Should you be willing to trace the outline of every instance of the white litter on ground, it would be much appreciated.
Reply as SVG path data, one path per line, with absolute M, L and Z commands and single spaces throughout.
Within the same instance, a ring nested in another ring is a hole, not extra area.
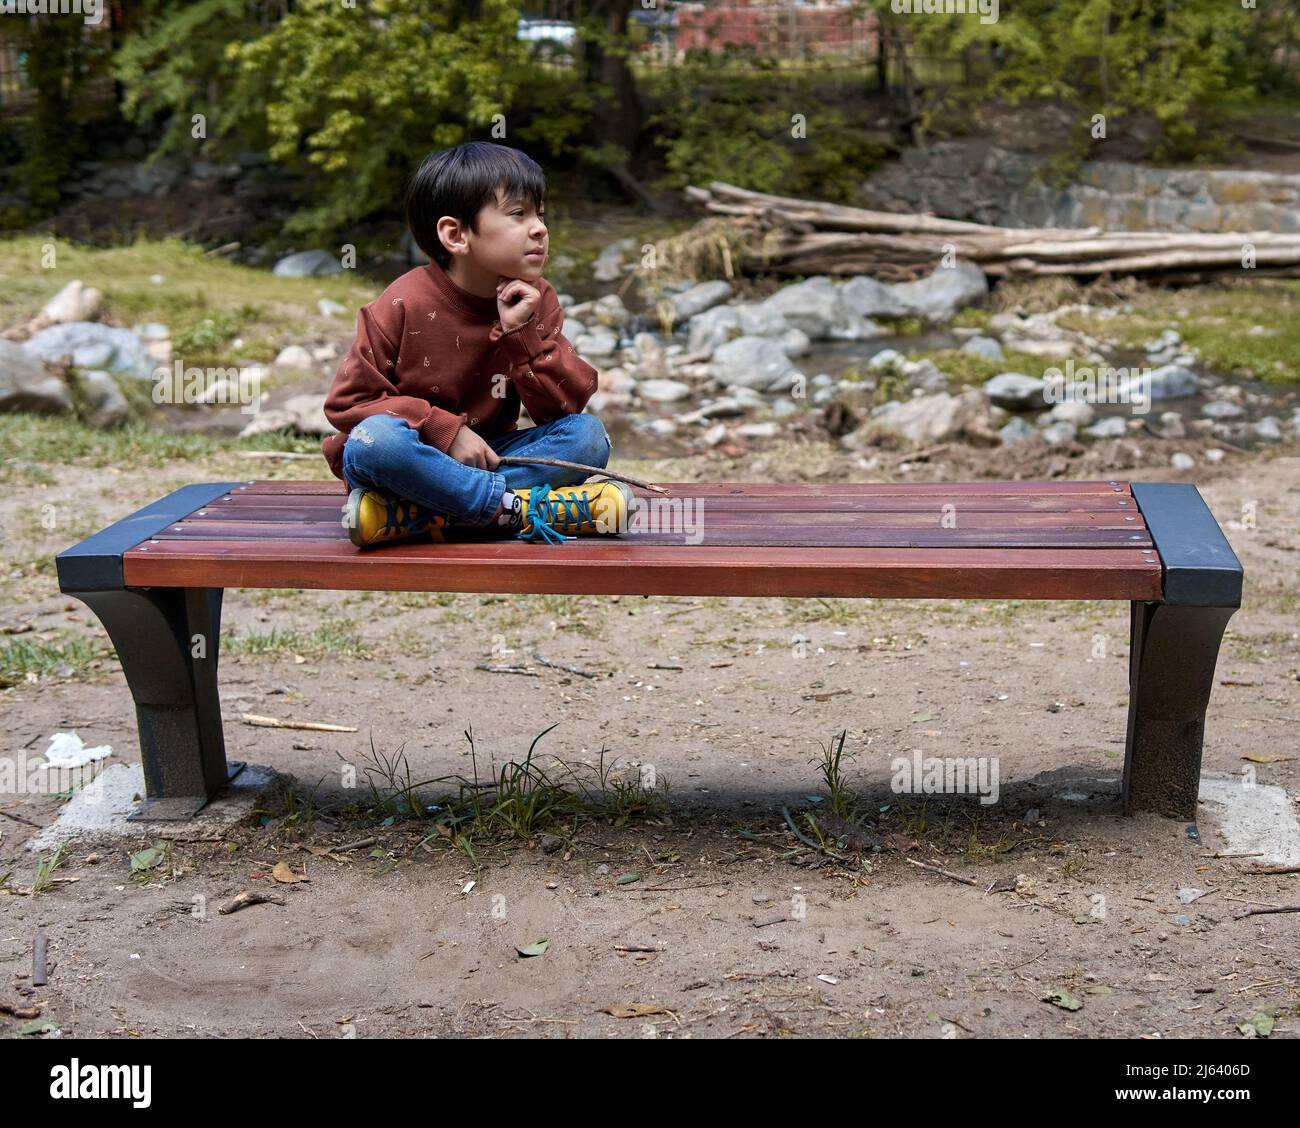
M 1300 823 L 1297 819 L 1297 805 L 1282 787 L 1257 783 L 1248 787 L 1240 774 L 1206 772 L 1202 774 L 1199 794 L 1200 802 L 1222 836 L 1224 853 L 1258 853 L 1262 856 L 1249 859 L 1254 863 L 1266 865 L 1300 865 Z
M 56 733 L 49 738 L 49 746 L 44 753 L 47 767 L 60 769 L 81 767 L 112 755 L 112 746 L 104 745 L 91 748 L 87 747 L 76 731 Z
M 136 810 L 145 794 L 142 766 L 116 763 L 104 768 L 91 783 L 76 791 L 52 824 L 25 844 L 28 851 L 46 851 L 69 839 L 99 835 L 129 838 L 143 838 L 168 833 L 179 833 L 187 836 L 219 833 L 232 827 L 251 812 L 259 796 L 277 776 L 269 767 L 249 764 L 229 785 L 224 793 L 187 822 L 130 822 L 127 817 Z

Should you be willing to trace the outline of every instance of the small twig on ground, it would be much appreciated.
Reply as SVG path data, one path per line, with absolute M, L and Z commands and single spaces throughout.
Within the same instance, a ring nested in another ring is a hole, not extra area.
M 949 448 L 951 444 L 945 443 L 919 451 L 913 452 L 895 460 L 896 464 L 900 464 L 904 462 L 915 462 L 927 460 L 934 455 L 941 453 Z
M 782 811 L 785 822 L 792 832 L 799 840 L 813 849 L 845 864 L 852 865 L 852 860 L 844 855 L 821 845 L 801 832 L 795 824 L 788 808 L 783 806 Z
M 612 471 L 607 468 L 597 467 L 560 459 L 537 457 L 511 456 L 499 456 L 499 464 L 540 464 L 578 470 L 584 470 L 593 475 L 601 475 L 608 478 L 629 483 L 662 494 L 669 493 L 667 489 L 640 478 Z
M 282 898 L 269 893 L 253 891 L 244 891 L 225 904 L 219 907 L 219 913 L 224 915 L 236 912 L 242 909 L 257 904 L 270 903 L 282 906 L 286 903 Z
M 47 984 L 47 956 L 48 942 L 47 935 L 44 929 L 37 929 L 33 943 L 33 969 L 31 981 L 32 986 L 43 986 Z
M 244 722 L 254 726 L 325 732 L 356 732 L 360 730 L 355 726 L 347 726 L 305 721 L 284 721 L 271 717 L 248 713 L 243 713 L 242 718 Z
M 904 860 L 910 864 L 929 871 L 937 873 L 950 879 L 974 887 L 979 887 L 979 883 L 969 878 L 915 859 L 905 858 Z
M 0 815 L 13 820 L 30 826 L 39 830 L 43 829 L 38 823 L 19 815 L 13 814 L 9 812 L 0 810 Z
M 1283 874 L 1300 873 L 1300 865 L 1284 865 L 1280 866 L 1258 866 L 1239 871 L 1247 875 L 1274 875 Z
M 1261 857 L 1264 856 L 1263 852 L 1239 853 L 1229 853 L 1215 852 L 1217 853 L 1203 855 L 1203 857 L 1215 859 L 1234 858 Z
M 526 676 L 541 677 L 540 672 L 521 666 L 492 666 L 485 664 L 476 664 L 474 668 L 485 672 L 507 674 L 518 674 Z
M 539 653 L 535 651 L 529 652 L 533 658 L 544 665 L 552 668 L 572 673 L 589 678 L 595 678 L 604 676 L 600 673 L 587 671 L 575 666 L 570 666 L 552 662 L 544 657 Z
M 1252 908 L 1234 915 L 1234 919 L 1241 919 L 1255 915 L 1259 915 L 1300 912 L 1300 904 L 1294 905 L 1282 905 L 1271 907 Z

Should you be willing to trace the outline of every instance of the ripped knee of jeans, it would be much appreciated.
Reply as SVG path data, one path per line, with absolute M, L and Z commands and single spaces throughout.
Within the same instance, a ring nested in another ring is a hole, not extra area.
M 349 434 L 349 438 L 354 438 L 359 442 L 370 447 L 375 442 L 374 437 L 366 428 L 364 421 L 353 428 Z

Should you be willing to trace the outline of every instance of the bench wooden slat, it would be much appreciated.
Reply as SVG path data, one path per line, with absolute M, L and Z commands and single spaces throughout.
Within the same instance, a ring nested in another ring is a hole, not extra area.
M 725 493 L 737 496 L 773 496 L 805 492 L 811 488 L 823 493 L 843 494 L 851 496 L 927 493 L 952 494 L 1009 494 L 1026 495 L 1061 494 L 1065 495 L 1131 493 L 1126 481 L 1057 481 L 1045 482 L 1002 480 L 947 483 L 784 483 L 704 482 L 658 483 L 676 493 L 695 491 L 701 494 Z M 335 479 L 318 480 L 252 480 L 237 491 L 247 494 L 347 494 L 346 485 Z
M 1132 498 L 1113 495 L 1089 495 L 1076 499 L 1065 497 L 972 495 L 961 499 L 899 496 L 828 497 L 809 492 L 802 495 L 763 497 L 706 496 L 684 492 L 665 497 L 637 492 L 638 502 L 649 508 L 692 501 L 703 512 L 844 512 L 848 513 L 913 512 L 939 514 L 950 503 L 959 512 L 1003 512 L 1136 513 L 1138 509 Z M 240 495 L 235 499 L 210 503 L 201 511 L 208 515 L 255 511 L 267 508 L 338 512 L 346 500 L 344 496 L 262 494 L 258 495 Z
M 635 544 L 626 540 L 586 538 L 560 546 L 518 543 L 396 544 L 370 553 L 338 540 L 305 545 L 293 542 L 160 541 L 132 549 L 123 556 L 125 582 L 130 586 L 277 587 L 358 590 L 444 591 L 843 597 L 1157 599 L 1161 589 L 1161 565 L 1141 549 L 1083 549 L 817 548 L 743 548 Z
M 943 527 L 940 512 L 876 512 L 866 513 L 817 511 L 721 512 L 706 511 L 704 521 L 711 526 L 768 528 L 794 525 L 828 527 L 929 529 Z M 175 531 L 180 525 L 192 530 L 211 529 L 213 538 L 244 535 L 251 537 L 271 535 L 268 526 L 313 525 L 328 529 L 341 529 L 341 507 L 311 511 L 310 519 L 303 519 L 305 511 L 290 507 L 261 507 L 254 510 L 237 510 L 200 517 L 190 514 L 169 528 Z M 1138 531 L 1146 528 L 1141 514 L 1054 512 L 966 512 L 962 511 L 958 526 L 968 528 L 1005 529 L 1065 528 L 1078 529 L 1108 528 Z M 662 526 L 671 514 L 649 512 L 642 519 L 642 526 L 649 529 L 656 521 Z
M 918 547 L 1070 547 L 1075 548 L 1150 547 L 1152 543 L 1147 531 L 1127 528 L 994 528 L 962 527 L 957 529 L 818 525 L 792 521 L 780 524 L 747 525 L 710 522 L 693 534 L 685 530 L 648 530 L 625 536 L 629 544 L 720 544 L 752 546 L 863 547 L 913 546 Z M 200 540 L 263 545 L 272 541 L 295 540 L 322 542 L 347 540 L 346 532 L 338 525 L 296 523 L 196 521 L 161 531 L 154 541 L 185 541 Z M 466 530 L 459 543 L 486 535 Z

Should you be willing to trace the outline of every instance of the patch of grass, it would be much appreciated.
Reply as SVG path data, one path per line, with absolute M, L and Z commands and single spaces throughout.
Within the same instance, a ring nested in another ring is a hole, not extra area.
M 0 325 L 12 324 L 35 313 L 66 283 L 77 278 L 103 292 L 105 312 L 115 321 L 129 326 L 146 321 L 167 324 L 174 333 L 197 334 L 196 340 L 204 340 L 203 321 L 212 320 L 213 358 L 234 362 L 223 349 L 230 337 L 216 341 L 231 318 L 247 344 L 262 335 L 278 336 L 316 324 L 338 327 L 341 321 L 321 318 L 316 309 L 319 298 L 329 298 L 352 310 L 374 299 L 384 285 L 348 271 L 332 276 L 300 279 L 277 277 L 268 270 L 239 265 L 218 257 L 206 257 L 202 248 L 176 240 L 139 240 L 133 244 L 108 248 L 84 246 L 47 235 L 30 235 L 0 242 Z M 54 269 L 46 269 L 45 246 L 54 247 Z M 192 359 L 178 348 L 176 353 L 188 362 Z
M 866 601 L 858 599 L 832 599 L 815 597 L 811 598 L 782 598 L 782 611 L 787 621 L 797 623 L 817 622 L 838 625 L 854 625 L 869 617 L 871 608 L 861 606 Z
M 844 779 L 843 771 L 844 763 L 844 744 L 847 733 L 847 728 L 828 744 L 822 745 L 821 757 L 809 761 L 818 765 L 831 810 L 841 818 L 848 819 L 853 802 Z M 856 754 L 849 753 L 850 759 Z
M 0 644 L 0 687 L 7 687 L 26 680 L 28 673 L 38 677 L 49 675 L 71 677 L 84 673 L 91 663 L 107 656 L 107 652 L 77 638 L 69 638 L 56 642 L 47 642 L 28 640 L 20 637 Z
M 333 618 L 325 621 L 309 631 L 277 630 L 231 635 L 222 645 L 224 653 L 257 656 L 273 655 L 280 656 L 296 654 L 306 657 L 345 657 L 366 660 L 374 657 L 372 645 L 362 639 L 355 621 L 348 618 Z
M 668 816 L 669 781 L 647 777 L 643 770 L 631 775 L 618 771 L 602 747 L 597 765 L 574 766 L 556 758 L 548 768 L 540 763 L 536 752 L 539 741 L 557 726 L 553 724 L 535 737 L 522 761 L 510 760 L 481 779 L 478 750 L 470 727 L 464 734 L 470 745 L 471 779 L 460 775 L 414 780 L 403 746 L 390 754 L 371 745 L 370 755 L 362 754 L 371 794 L 370 810 L 383 814 L 387 826 L 399 818 L 433 820 L 434 828 L 419 845 L 444 840 L 477 865 L 475 845 L 513 839 L 528 839 L 552 829 L 561 837 L 571 838 L 581 819 L 600 818 L 621 827 L 637 819 L 655 824 Z M 434 801 L 424 790 L 436 784 L 455 784 L 456 792 Z
M 1050 358 L 1009 350 L 1005 351 L 1002 360 L 992 360 L 957 349 L 918 351 L 909 358 L 915 360 L 930 359 L 950 381 L 961 386 L 978 386 L 994 376 L 1004 372 L 1019 372 L 1029 375 L 1041 375 L 1046 368 L 1051 367 L 1054 361 Z
M 108 432 L 90 428 L 75 418 L 0 414 L 0 447 L 6 454 L 0 465 L 0 483 L 9 484 L 30 481 L 33 470 L 49 478 L 46 468 L 73 464 L 92 467 L 128 467 L 135 474 L 177 463 L 211 462 L 239 450 L 285 450 L 319 454 L 320 439 L 283 432 L 266 433 L 241 440 L 222 435 L 198 433 L 172 433 L 135 421 Z M 232 466 L 234 479 L 254 476 L 248 463 L 238 459 L 239 466 Z M 256 468 L 256 477 L 275 476 Z
M 35 896 L 42 892 L 51 885 L 55 871 L 64 860 L 66 843 L 60 843 L 48 859 L 42 859 L 38 864 L 37 871 L 30 890 L 31 895 Z
M 1300 382 L 1300 281 L 1288 279 L 1248 278 L 1209 285 L 1176 289 L 1142 289 L 1131 297 L 1132 312 L 1114 317 L 1066 315 L 1058 320 L 1059 325 L 1117 341 L 1123 347 L 1138 348 L 1170 327 L 1177 329 L 1186 343 L 1199 351 L 1205 366 L 1224 374 L 1248 374 L 1262 381 L 1279 383 Z
M 973 328 L 986 329 L 992 316 L 992 311 L 988 309 L 968 307 L 958 312 L 951 323 L 952 327 Z

